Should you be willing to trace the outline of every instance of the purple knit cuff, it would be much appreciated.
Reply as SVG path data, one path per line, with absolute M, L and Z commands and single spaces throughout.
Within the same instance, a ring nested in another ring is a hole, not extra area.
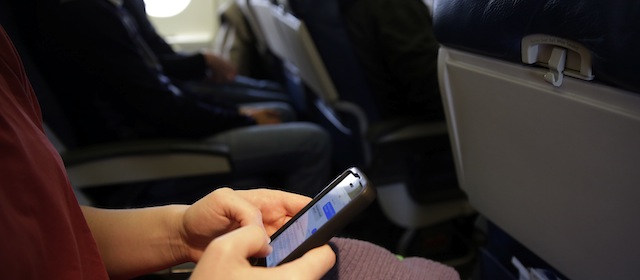
M 392 253 L 384 248 L 368 242 L 353 239 L 343 238 L 333 238 L 329 244 L 334 250 L 337 256 L 337 260 L 336 265 L 322 278 L 325 279 L 392 279 L 418 279 L 459 280 L 460 278 L 456 270 L 446 265 L 423 258 L 411 257 L 400 260 Z

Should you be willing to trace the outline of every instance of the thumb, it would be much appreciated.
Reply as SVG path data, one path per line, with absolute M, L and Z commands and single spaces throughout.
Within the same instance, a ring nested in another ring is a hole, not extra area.
M 196 267 L 191 275 L 190 279 L 209 279 L 213 276 L 232 272 L 237 273 L 242 273 L 244 269 L 251 268 L 248 258 L 254 256 L 266 256 L 272 251 L 271 247 L 268 243 L 268 238 L 261 227 L 250 225 L 235 230 L 225 234 L 213 240 L 205 250 Z
M 329 245 L 323 245 L 309 251 L 299 258 L 290 262 L 281 265 L 271 269 L 278 270 L 276 274 L 283 275 L 289 275 L 293 279 L 319 279 L 327 273 L 334 265 L 336 261 L 336 255 Z

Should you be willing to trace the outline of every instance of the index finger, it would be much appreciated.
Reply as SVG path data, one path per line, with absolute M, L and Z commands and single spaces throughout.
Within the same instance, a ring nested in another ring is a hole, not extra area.
M 206 236 L 216 236 L 234 229 L 240 226 L 244 226 L 253 224 L 264 229 L 261 211 L 255 206 L 233 190 L 229 188 L 225 187 L 216 190 L 198 201 L 191 206 L 185 214 L 185 220 L 189 222 L 196 231 L 196 233 Z M 217 223 L 213 226 L 207 226 L 201 222 L 204 220 L 211 221 Z M 213 230 L 223 232 L 208 232 Z
M 263 224 L 261 211 L 255 206 L 248 201 L 243 198 L 235 193 L 236 192 L 232 190 L 225 196 L 226 200 L 225 199 L 224 205 L 228 207 L 222 207 L 220 210 L 224 213 L 223 215 L 227 217 L 233 221 L 238 222 L 240 226 L 255 225 L 265 230 Z
M 294 216 L 312 200 L 309 197 L 289 192 L 271 189 L 253 189 L 251 190 L 240 190 L 236 191 L 239 195 L 248 201 L 253 205 L 264 211 L 268 211 L 277 208 L 285 209 L 286 215 Z
M 279 191 L 283 197 L 283 202 L 284 200 L 283 206 L 288 215 L 292 216 L 296 214 L 308 204 L 312 199 L 306 196 L 301 195 L 293 193 L 281 191 Z

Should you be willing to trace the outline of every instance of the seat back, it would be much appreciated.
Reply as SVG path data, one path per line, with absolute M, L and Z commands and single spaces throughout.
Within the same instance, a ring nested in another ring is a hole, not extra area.
M 356 104 L 363 112 L 370 123 L 380 121 L 379 114 L 370 85 L 367 81 L 364 70 L 359 62 L 345 23 L 337 0 L 326 1 L 318 0 L 307 1 L 289 0 L 290 13 L 305 24 L 310 39 L 313 43 L 330 79 L 334 84 L 340 100 Z
M 235 2 L 242 12 L 250 28 L 255 39 L 256 47 L 260 55 L 265 55 L 267 51 L 267 46 L 266 37 L 264 33 L 260 27 L 256 13 L 250 3 L 248 3 L 252 0 L 236 0 Z
M 640 63 L 640 57 L 635 51 L 640 45 L 640 30 L 636 16 L 640 6 L 624 1 L 603 2 L 599 1 L 526 1 L 512 2 L 455 0 L 451 1 L 435 1 L 434 20 L 437 37 L 443 45 L 439 58 L 439 76 L 460 183 L 475 208 L 482 214 L 570 279 L 623 279 L 635 277 L 635 260 L 640 259 L 640 222 L 637 218 L 640 208 L 636 198 L 640 196 L 640 178 L 636 170 L 640 162 L 640 150 L 636 148 L 640 138 L 640 83 L 629 76 Z
M 358 154 L 358 156 L 346 165 L 359 165 L 368 166 L 372 160 L 370 146 L 366 138 L 366 134 L 370 127 L 373 115 L 368 113 L 361 103 L 366 103 L 370 99 L 362 98 L 360 102 L 353 95 L 351 100 L 345 98 L 343 91 L 339 93 L 333 78 L 329 73 L 324 60 L 318 52 L 315 42 L 311 37 L 305 23 L 292 14 L 283 10 L 274 14 L 275 20 L 288 48 L 284 60 L 294 65 L 299 76 L 309 88 L 316 107 L 320 112 L 321 121 L 327 121 L 334 133 L 334 137 L 338 140 L 340 146 L 346 146 L 345 150 L 353 155 Z M 352 147 L 353 142 L 359 151 L 354 151 Z M 341 75 L 341 79 L 349 78 Z M 345 157 L 344 153 L 340 153 Z M 346 92 L 348 94 L 353 92 Z
M 302 79 L 325 103 L 332 104 L 340 100 L 334 84 L 327 71 L 323 62 L 318 53 L 314 43 L 310 36 L 305 23 L 301 21 L 291 14 L 281 10 L 275 10 L 272 14 L 273 18 L 286 46 L 283 59 L 291 63 L 296 66 Z
M 257 28 L 255 33 L 259 32 L 263 34 L 267 46 L 271 52 L 279 58 L 282 59 L 286 56 L 287 48 L 284 39 L 279 32 L 274 19 L 274 14 L 277 13 L 278 7 L 270 2 L 269 0 L 249 0 L 249 8 L 253 11 L 257 23 L 260 28 Z
M 335 127 L 343 127 L 342 134 L 333 136 L 357 140 L 357 148 L 362 150 L 362 161 L 355 164 L 362 166 L 376 182 L 381 195 L 380 204 L 388 218 L 398 225 L 410 229 L 432 225 L 474 212 L 472 211 L 457 186 L 452 164 L 440 166 L 434 155 L 441 151 L 450 151 L 445 122 L 410 122 L 405 119 L 381 120 L 370 88 L 351 42 L 338 5 L 338 1 L 288 1 L 291 10 L 283 9 L 274 14 L 277 25 L 289 49 L 282 58 L 296 66 L 300 76 L 317 100 L 316 105 L 320 110 L 327 109 L 322 117 L 337 120 L 331 124 Z M 399 250 L 406 249 L 406 244 L 400 244 Z M 344 151 L 348 154 L 354 154 L 352 149 Z M 429 181 L 437 176 L 440 181 Z M 452 181 L 446 177 L 451 174 Z
M 323 59 L 319 56 L 315 43 L 310 37 L 305 24 L 297 18 L 280 6 L 268 0 L 249 0 L 250 7 L 255 13 L 257 21 L 267 40 L 267 45 L 272 53 L 282 61 L 284 76 L 289 89 L 297 102 L 296 108 L 300 109 L 308 118 L 316 121 L 325 127 L 332 134 L 334 141 L 334 156 L 336 165 L 346 167 L 360 164 L 366 160 L 366 147 L 362 146 L 365 129 L 368 125 L 368 118 L 359 106 L 347 103 L 338 93 L 333 80 L 326 69 Z

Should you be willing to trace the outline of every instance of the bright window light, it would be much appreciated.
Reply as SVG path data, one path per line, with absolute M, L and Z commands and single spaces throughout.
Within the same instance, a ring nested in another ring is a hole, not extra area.
M 180 13 L 185 10 L 188 5 L 190 4 L 191 0 L 144 0 L 146 7 L 146 11 L 149 16 L 163 18 L 172 17 Z

